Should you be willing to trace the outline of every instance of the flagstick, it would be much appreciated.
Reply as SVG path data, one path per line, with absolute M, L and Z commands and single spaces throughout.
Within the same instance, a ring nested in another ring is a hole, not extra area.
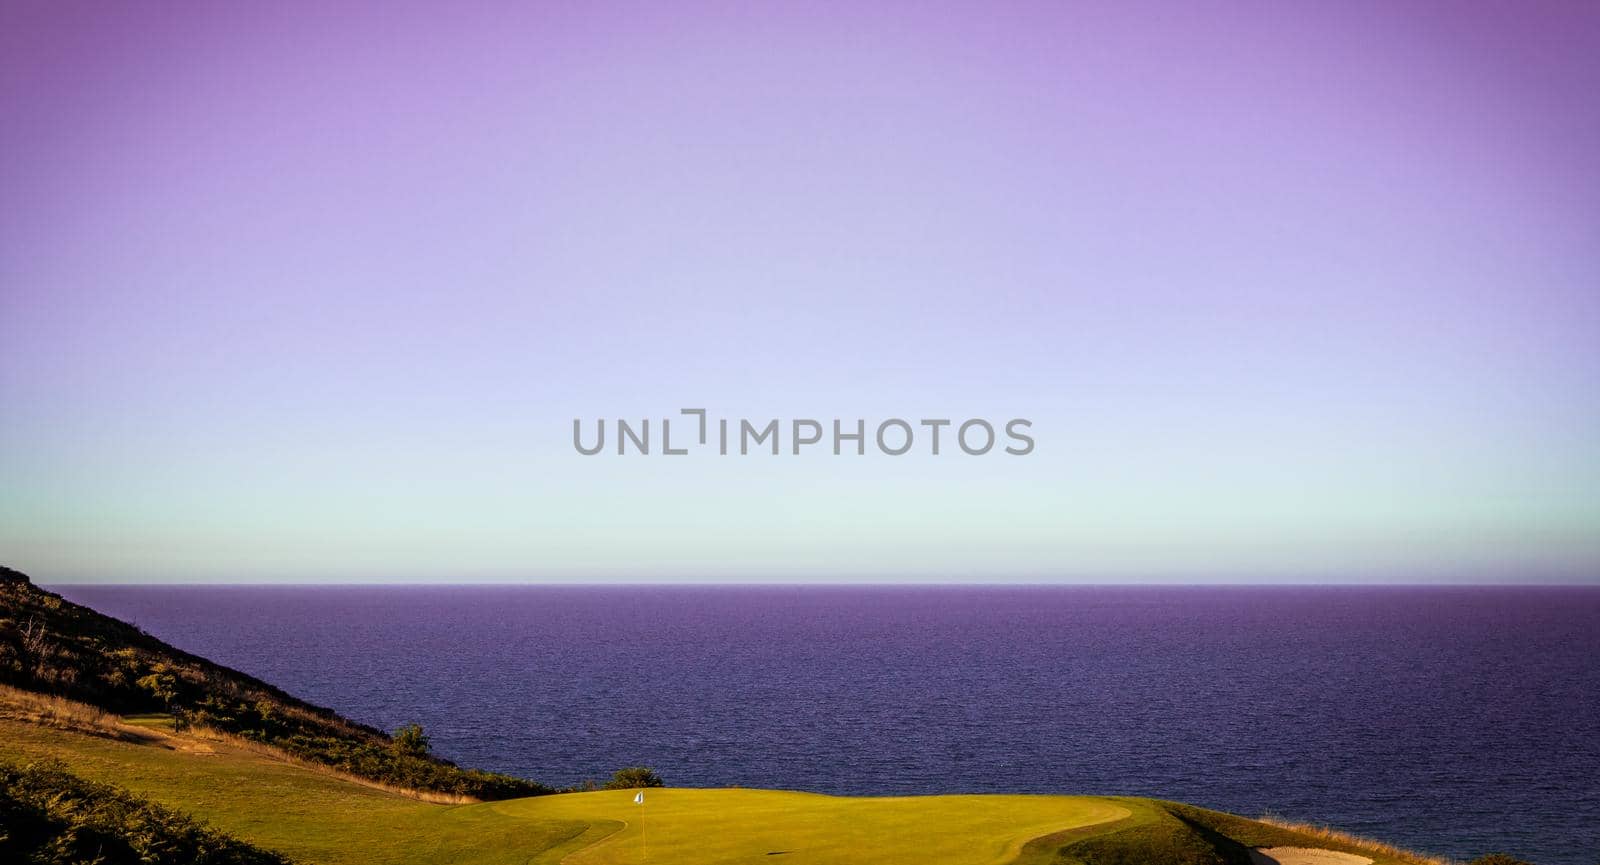
M 648 853 L 646 833 L 646 817 L 644 809 L 645 796 L 642 788 L 634 796 L 632 802 L 640 808 L 639 815 L 641 846 L 641 863 L 647 859 Z

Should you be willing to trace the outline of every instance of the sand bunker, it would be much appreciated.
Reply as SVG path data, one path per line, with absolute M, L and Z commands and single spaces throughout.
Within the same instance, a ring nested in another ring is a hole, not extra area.
M 1274 847 L 1251 850 L 1252 861 L 1257 865 L 1370 865 L 1373 859 L 1353 854 L 1324 849 L 1296 847 Z

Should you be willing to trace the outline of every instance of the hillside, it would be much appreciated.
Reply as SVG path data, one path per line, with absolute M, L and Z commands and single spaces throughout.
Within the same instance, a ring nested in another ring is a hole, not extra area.
M 296 698 L 263 681 L 177 649 L 127 623 L 66 600 L 36 586 L 22 573 L 0 566 L 0 683 L 33 692 L 57 695 L 119 714 L 171 713 L 179 726 L 209 728 L 280 748 L 295 756 L 399 787 L 476 799 L 499 799 L 552 792 L 548 787 L 511 776 L 461 768 L 428 754 L 415 743 L 396 741 L 382 732 Z

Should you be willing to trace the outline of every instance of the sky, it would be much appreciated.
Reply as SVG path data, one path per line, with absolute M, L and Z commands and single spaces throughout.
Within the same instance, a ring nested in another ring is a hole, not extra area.
M 45 582 L 760 582 L 1600 582 L 1600 4 L 1536 2 L 1160 3 L 112 4 L 21 0 L 0 5 L 0 560 Z M 1032 454 L 906 453 L 762 455 L 577 453 L 572 421 L 663 419 L 693 406 L 735 420 L 1030 419 Z

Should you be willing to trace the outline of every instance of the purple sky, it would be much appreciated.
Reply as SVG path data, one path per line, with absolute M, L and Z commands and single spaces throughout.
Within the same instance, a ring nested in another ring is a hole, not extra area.
M 532 579 L 537 580 L 1599 580 L 1600 570 L 1600 6 L 1594 3 L 612 4 L 131 4 L 8 2 L 0 16 L 0 559 L 46 580 Z M 731 417 L 1030 417 L 1040 445 L 1028 458 L 580 458 L 569 445 L 571 418 L 661 417 L 690 405 Z

